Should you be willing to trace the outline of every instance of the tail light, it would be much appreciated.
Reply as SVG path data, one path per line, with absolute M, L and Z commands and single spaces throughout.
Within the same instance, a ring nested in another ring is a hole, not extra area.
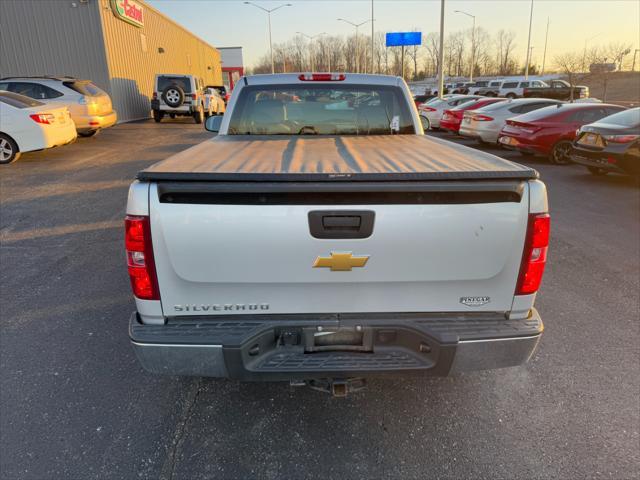
M 52 114 L 33 114 L 29 117 L 36 122 L 42 124 L 51 124 L 55 122 L 55 116 Z
M 198 94 L 196 93 L 191 93 L 190 96 L 194 101 L 198 99 Z
M 306 74 L 301 74 L 297 77 L 301 81 L 343 81 L 347 78 L 345 74 L 323 73 L 304 73 Z
M 129 277 L 134 295 L 138 298 L 146 300 L 160 300 L 159 292 L 152 246 L 150 223 L 148 216 L 126 216 L 125 221 L 125 244 Z
M 529 216 L 524 250 L 515 295 L 526 295 L 534 293 L 538 290 L 542 279 L 546 262 L 550 233 L 550 217 L 548 213 L 541 214 L 530 214 Z
M 625 143 L 630 143 L 640 138 L 640 135 L 604 135 L 603 137 L 607 142 L 624 144 Z
M 421 111 L 434 112 L 436 111 L 436 108 L 431 107 L 422 105 L 420 109 Z
M 155 101 L 158 97 L 158 96 L 157 92 L 154 91 L 152 97 Z
M 475 115 L 471 118 L 475 121 L 493 121 L 494 119 L 494 118 L 489 116 L 480 114 L 481 115 Z
M 516 127 L 520 130 L 526 133 L 532 134 L 540 130 L 542 128 L 531 124 L 525 123 L 520 122 L 512 120 L 507 120 L 506 124 L 510 126 Z

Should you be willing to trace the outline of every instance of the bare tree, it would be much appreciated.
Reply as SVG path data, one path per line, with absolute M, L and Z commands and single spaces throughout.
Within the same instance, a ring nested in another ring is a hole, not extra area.
M 632 45 L 621 42 L 612 42 L 606 47 L 607 56 L 612 62 L 617 64 L 619 70 L 623 70 L 623 60 L 625 56 L 630 54 Z
M 571 52 L 555 56 L 554 60 L 557 67 L 566 75 L 571 88 L 570 101 L 573 102 L 574 98 L 574 88 L 577 80 L 578 74 L 582 69 L 582 56 L 575 52 Z
M 496 39 L 496 45 L 498 52 L 498 75 L 507 75 L 514 72 L 515 63 L 511 56 L 516 46 L 515 41 L 515 33 L 512 31 L 499 30 L 497 34 Z
M 428 60 L 430 63 L 430 68 L 425 68 L 426 71 L 430 71 L 432 75 L 436 75 L 439 69 L 439 38 L 437 33 L 432 32 L 427 35 L 425 41 L 425 46 L 427 54 Z

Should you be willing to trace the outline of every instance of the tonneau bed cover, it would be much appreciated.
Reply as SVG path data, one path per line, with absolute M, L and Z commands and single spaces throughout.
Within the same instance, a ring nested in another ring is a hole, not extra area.
M 268 136 L 221 135 L 181 152 L 138 173 L 137 178 L 142 181 L 243 181 L 295 182 L 304 181 L 394 181 L 534 179 L 538 177 L 536 170 L 480 151 L 431 137 L 418 135 L 341 136 Z

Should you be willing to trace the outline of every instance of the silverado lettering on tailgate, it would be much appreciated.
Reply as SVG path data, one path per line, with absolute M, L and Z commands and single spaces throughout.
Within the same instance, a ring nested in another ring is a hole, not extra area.
M 206 304 L 194 305 L 196 304 L 188 305 L 174 305 L 174 311 L 179 312 L 196 312 L 219 311 L 239 311 L 248 310 L 252 311 L 259 310 L 269 310 L 269 304 L 265 303 L 258 304 L 252 303 L 254 304 Z

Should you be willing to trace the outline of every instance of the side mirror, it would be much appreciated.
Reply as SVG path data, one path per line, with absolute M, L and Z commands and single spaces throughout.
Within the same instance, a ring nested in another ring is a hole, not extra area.
M 215 116 L 211 116 L 206 119 L 205 125 L 205 129 L 208 131 L 216 133 L 220 132 L 221 124 L 224 116 L 220 116 L 216 115 Z

